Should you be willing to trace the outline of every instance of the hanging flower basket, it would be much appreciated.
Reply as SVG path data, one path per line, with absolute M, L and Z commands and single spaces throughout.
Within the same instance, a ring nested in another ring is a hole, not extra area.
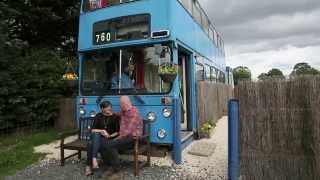
M 78 76 L 75 72 L 73 66 L 71 62 L 72 60 L 72 58 L 66 58 L 66 70 L 62 77 L 61 81 L 63 85 L 61 91 L 62 89 L 62 94 L 67 97 L 75 96 L 78 85 Z
M 63 80 L 65 83 L 67 87 L 72 88 L 76 88 L 77 84 L 78 84 L 78 80 Z
M 78 76 L 74 73 L 68 73 L 64 74 L 62 79 L 66 84 L 68 87 L 76 87 L 76 86 L 78 82 Z
M 165 83 L 170 83 L 174 81 L 177 75 L 175 74 L 159 74 L 160 78 L 161 76 L 162 81 L 167 82 Z
M 166 63 L 162 65 L 159 68 L 159 73 L 158 73 L 162 80 L 167 83 L 170 83 L 174 81 L 176 77 L 178 72 L 178 68 L 177 66 L 170 63 Z
M 77 73 L 71 72 L 67 73 L 65 73 L 62 78 L 64 80 L 70 80 L 70 81 L 74 80 L 78 80 L 78 76 L 75 74 Z

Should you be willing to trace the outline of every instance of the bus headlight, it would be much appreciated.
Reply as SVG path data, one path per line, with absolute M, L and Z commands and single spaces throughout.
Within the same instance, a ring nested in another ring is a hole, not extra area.
M 97 113 L 93 110 L 93 111 L 90 112 L 90 117 L 95 117 Z
M 164 139 L 165 138 L 167 134 L 165 130 L 164 129 L 160 129 L 157 134 L 157 135 L 159 139 Z
M 164 108 L 163 111 L 163 116 L 166 118 L 170 117 L 172 113 L 172 110 L 168 108 Z
M 154 122 L 156 119 L 156 113 L 154 112 L 149 112 L 147 115 L 147 119 L 152 122 Z
M 81 116 L 84 116 L 86 114 L 86 110 L 82 107 L 80 107 L 79 112 Z

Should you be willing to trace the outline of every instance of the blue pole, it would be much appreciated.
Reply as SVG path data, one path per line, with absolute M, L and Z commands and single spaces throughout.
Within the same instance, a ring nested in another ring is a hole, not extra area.
M 239 121 L 239 104 L 238 100 L 233 99 L 229 101 L 228 108 L 229 111 L 228 114 L 229 119 L 228 124 L 228 172 L 229 180 L 238 180 L 238 179 L 240 175 L 240 170 L 239 149 Z
M 174 101 L 174 121 L 173 128 L 174 134 L 173 155 L 173 159 L 177 165 L 182 163 L 182 153 L 181 144 L 180 129 L 181 131 L 180 122 L 180 104 L 179 99 L 176 98 L 172 101 Z
M 79 108 L 79 104 L 77 102 L 79 102 L 80 97 L 81 93 L 81 84 L 80 86 L 81 82 L 80 82 L 82 75 L 82 63 L 84 59 L 84 55 L 80 53 L 78 53 L 78 65 L 79 63 L 78 70 L 78 92 L 76 100 L 76 106 L 75 105 L 76 109 L 74 110 L 75 112 L 75 119 L 77 126 L 77 128 L 80 128 L 80 123 L 79 118 L 80 120 L 79 110 L 78 112 Z

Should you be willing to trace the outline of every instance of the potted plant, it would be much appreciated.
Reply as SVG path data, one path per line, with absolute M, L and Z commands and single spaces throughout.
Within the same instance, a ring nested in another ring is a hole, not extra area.
M 77 89 L 78 81 L 78 76 L 74 70 L 73 66 L 71 62 L 74 59 L 72 58 L 66 58 L 66 70 L 62 77 L 61 81 L 62 85 L 62 89 L 64 96 L 69 97 L 75 96 L 74 95 Z
M 67 58 L 66 69 L 65 74 L 63 74 L 62 79 L 66 84 L 67 86 L 71 88 L 75 88 L 78 83 L 78 77 L 74 70 L 72 63 L 71 64 L 72 58 Z
M 175 65 L 171 63 L 164 63 L 166 64 L 162 64 L 159 68 L 159 72 L 158 73 L 162 80 L 167 83 L 170 83 L 174 81 L 176 77 L 178 72 L 178 68 L 177 65 Z
M 215 126 L 213 123 L 213 125 L 208 122 L 207 122 L 203 124 L 200 129 L 200 138 L 210 138 L 211 136 L 212 130 L 213 130 Z
M 76 73 L 72 72 L 67 72 L 69 73 L 65 73 L 62 78 L 62 81 L 63 79 L 66 83 L 67 81 L 67 85 L 70 87 L 72 87 L 76 86 L 76 85 L 78 81 L 78 75 L 77 77 Z

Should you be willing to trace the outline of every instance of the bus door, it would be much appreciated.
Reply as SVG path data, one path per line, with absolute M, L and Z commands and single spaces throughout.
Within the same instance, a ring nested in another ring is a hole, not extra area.
M 179 52 L 178 59 L 179 57 L 179 94 L 181 105 L 181 130 L 184 131 L 188 130 L 188 118 L 187 120 L 188 114 L 188 101 L 187 97 L 188 91 L 188 84 L 187 67 L 187 56 L 184 54 Z

